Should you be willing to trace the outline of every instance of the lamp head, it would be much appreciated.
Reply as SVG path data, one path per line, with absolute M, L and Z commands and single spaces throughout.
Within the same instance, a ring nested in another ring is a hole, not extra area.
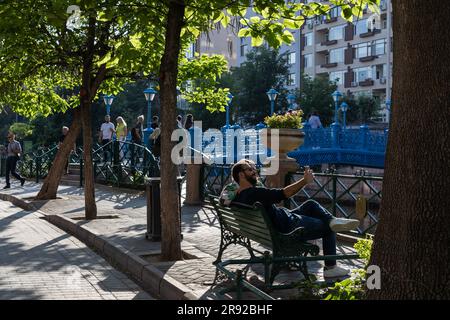
M 153 101 L 154 98 L 157 92 L 156 90 L 155 90 L 151 87 L 148 88 L 143 91 L 145 96 L 146 101 L 151 101 L 149 102 Z
M 276 100 L 278 94 L 280 93 L 275 90 L 275 89 L 272 88 L 266 93 L 269 99 L 269 101 L 275 101 L 275 98 Z

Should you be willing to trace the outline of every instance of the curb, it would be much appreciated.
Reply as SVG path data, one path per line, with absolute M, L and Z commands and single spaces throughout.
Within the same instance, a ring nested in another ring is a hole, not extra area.
M 54 225 L 77 238 L 89 247 L 94 249 L 97 253 L 111 263 L 119 270 L 131 276 L 140 285 L 154 296 L 164 300 L 198 300 L 201 298 L 189 288 L 175 279 L 165 274 L 149 262 L 128 250 L 122 246 L 111 241 L 107 238 L 101 235 L 96 234 L 93 230 L 86 226 L 80 225 L 68 218 L 60 214 L 54 215 L 50 215 L 36 209 L 33 205 L 22 199 L 13 195 L 5 194 L 0 193 L 0 200 L 8 201 L 21 208 L 28 211 L 34 211 L 43 215 L 45 219 Z

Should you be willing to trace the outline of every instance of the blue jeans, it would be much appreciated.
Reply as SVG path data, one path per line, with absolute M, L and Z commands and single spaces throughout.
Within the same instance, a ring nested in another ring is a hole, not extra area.
M 292 214 L 292 228 L 302 227 L 304 228 L 302 240 L 305 241 L 322 238 L 323 250 L 324 255 L 336 255 L 336 234 L 329 228 L 329 222 L 333 217 L 330 213 L 317 202 L 313 200 L 308 200 L 298 207 L 290 211 Z M 329 260 L 324 262 L 326 266 L 332 266 L 336 265 L 336 260 Z

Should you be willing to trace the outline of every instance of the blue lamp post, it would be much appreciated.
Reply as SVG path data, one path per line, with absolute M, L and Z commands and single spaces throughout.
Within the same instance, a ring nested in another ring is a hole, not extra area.
M 332 93 L 333 98 L 335 103 L 335 112 L 334 123 L 337 124 L 338 124 L 338 108 L 339 98 L 343 96 L 342 95 L 337 89 L 336 91 Z
M 346 113 L 348 109 L 348 104 L 346 102 L 342 102 L 340 107 L 342 112 L 343 112 L 343 128 L 345 131 L 346 127 Z
M 287 99 L 289 106 L 290 109 L 294 109 L 293 108 L 295 101 L 296 98 L 294 94 L 290 93 L 287 95 Z
M 112 95 L 105 95 L 104 97 L 103 95 L 104 102 L 106 106 L 106 110 L 108 117 L 110 114 L 110 112 L 111 106 L 113 102 L 115 97 Z
M 233 97 L 234 96 L 230 93 L 229 92 L 227 96 L 228 100 L 227 98 L 226 115 L 226 128 L 227 130 L 230 126 L 229 121 L 229 110 Z
M 273 115 L 274 113 L 274 107 L 275 101 L 279 92 L 278 92 L 274 89 L 272 88 L 266 93 L 268 97 L 270 102 L 271 102 L 271 111 L 270 115 Z
M 147 120 L 147 127 L 144 131 L 144 139 L 148 144 L 148 139 L 151 133 L 153 132 L 153 128 L 151 128 L 151 123 L 152 119 L 151 112 L 151 103 L 156 95 L 157 91 L 150 87 L 143 91 L 148 105 Z

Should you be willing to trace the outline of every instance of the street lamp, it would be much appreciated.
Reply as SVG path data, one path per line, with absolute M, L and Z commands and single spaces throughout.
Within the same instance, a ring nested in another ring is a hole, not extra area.
M 343 128 L 345 131 L 346 127 L 346 113 L 348 109 L 348 104 L 346 102 L 342 102 L 341 106 L 340 107 L 343 113 Z
M 280 93 L 275 90 L 275 89 L 272 88 L 266 93 L 268 97 L 270 102 L 271 102 L 271 111 L 270 115 L 273 115 L 274 113 L 274 104 L 278 94 Z
M 225 126 L 227 130 L 230 126 L 229 121 L 229 110 L 233 97 L 234 96 L 230 93 L 228 93 L 227 98 L 226 115 L 226 124 Z
M 287 95 L 287 99 L 289 106 L 290 109 L 293 109 L 293 104 L 294 106 L 295 100 L 296 98 L 294 94 L 290 93 Z
M 148 105 L 147 120 L 147 127 L 144 131 L 144 141 L 147 141 L 148 144 L 148 139 L 150 135 L 153 131 L 153 128 L 151 128 L 151 123 L 152 119 L 151 114 L 151 104 L 157 92 L 158 91 L 154 90 L 151 86 L 143 91 Z
M 339 98 L 343 96 L 342 95 L 337 89 L 336 91 L 332 93 L 332 96 L 334 100 L 335 104 L 335 112 L 334 123 L 337 124 L 338 124 L 338 119 L 337 115 L 338 111 L 338 106 Z
M 110 114 L 110 109 L 115 97 L 112 95 L 105 95 L 104 97 L 103 95 L 104 102 L 106 106 L 106 110 L 108 117 Z
M 153 88 L 149 87 L 143 91 L 148 105 L 147 122 L 147 128 L 150 128 L 151 126 L 151 102 L 152 102 L 154 98 L 156 93 L 157 93 Z

